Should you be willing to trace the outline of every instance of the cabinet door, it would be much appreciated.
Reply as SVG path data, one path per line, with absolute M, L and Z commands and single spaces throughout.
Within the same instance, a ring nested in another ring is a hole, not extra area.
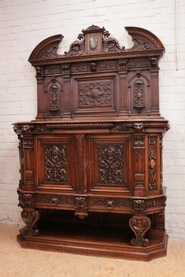
M 115 193 L 129 194 L 130 196 L 132 189 L 132 168 L 131 145 L 131 139 L 130 135 L 89 135 L 87 139 L 87 178 L 88 188 L 89 192 L 94 193 L 106 193 L 117 194 Z
M 57 190 L 61 192 L 75 191 L 75 185 L 74 162 L 74 157 L 75 141 L 74 136 L 70 135 L 51 136 L 48 135 L 44 136 L 36 137 L 35 142 L 34 152 L 35 156 L 35 176 L 36 188 L 39 190 Z

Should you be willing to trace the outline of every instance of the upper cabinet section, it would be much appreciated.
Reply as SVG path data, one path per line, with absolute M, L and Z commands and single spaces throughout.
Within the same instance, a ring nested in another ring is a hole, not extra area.
M 74 120 L 78 121 L 101 120 L 128 120 L 138 116 L 146 118 L 160 118 L 159 109 L 159 100 L 158 61 L 164 51 L 164 46 L 156 36 L 150 32 L 144 29 L 136 27 L 124 27 L 133 40 L 133 48 L 127 49 L 120 45 L 117 39 L 111 36 L 109 32 L 102 28 L 92 25 L 80 33 L 77 39 L 70 45 L 69 50 L 62 55 L 57 54 L 58 47 L 64 37 L 61 35 L 56 35 L 43 40 L 32 52 L 29 58 L 29 62 L 35 67 L 36 71 L 38 99 L 38 112 L 36 120 Z

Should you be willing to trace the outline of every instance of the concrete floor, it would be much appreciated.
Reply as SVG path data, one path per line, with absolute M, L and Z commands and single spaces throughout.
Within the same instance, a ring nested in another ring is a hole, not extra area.
M 169 239 L 167 256 L 162 258 L 156 259 L 149 262 L 132 261 L 120 259 L 105 258 L 68 254 L 62 253 L 41 251 L 29 249 L 22 249 L 16 240 L 16 237 L 19 232 L 19 227 L 0 225 L 0 277 L 155 277 L 162 277 L 166 276 L 171 277 L 185 277 L 185 241 L 177 241 Z

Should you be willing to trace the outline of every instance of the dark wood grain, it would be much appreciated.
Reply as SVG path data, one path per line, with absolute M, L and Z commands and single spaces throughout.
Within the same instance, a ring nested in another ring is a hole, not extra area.
M 164 51 L 164 46 L 156 36 L 147 30 L 135 27 L 126 27 L 128 34 L 132 37 L 133 45 L 131 49 L 126 49 L 103 28 L 92 25 L 82 32 L 63 55 L 57 54 L 57 49 L 63 38 L 62 34 L 47 38 L 34 49 L 29 58 L 29 62 L 35 67 L 36 72 L 38 103 L 38 110 L 35 120 L 28 122 L 22 122 L 14 123 L 14 129 L 19 139 L 20 169 L 21 177 L 18 188 L 19 204 L 23 210 L 21 215 L 25 225 L 18 236 L 18 242 L 24 247 L 93 255 L 144 260 L 160 257 L 166 254 L 167 244 L 164 213 L 166 198 L 162 182 L 162 136 L 169 128 L 168 121 L 161 116 L 159 110 L 159 60 Z

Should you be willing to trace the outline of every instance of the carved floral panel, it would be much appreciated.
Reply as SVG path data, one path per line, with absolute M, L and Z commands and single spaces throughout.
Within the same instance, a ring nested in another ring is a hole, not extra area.
M 79 103 L 80 107 L 87 107 L 92 106 L 90 107 L 99 106 L 110 106 L 112 102 L 112 95 L 111 86 L 110 82 L 98 82 L 100 83 L 95 83 L 79 84 Z
M 66 166 L 67 162 L 66 153 L 66 146 L 64 145 L 59 145 L 55 144 L 53 145 L 49 145 L 45 146 L 45 156 L 44 161 L 45 173 L 45 181 L 54 182 L 67 182 Z
M 123 146 L 119 145 L 116 145 L 111 144 L 107 145 L 99 146 L 98 159 L 98 166 L 99 174 L 98 181 L 99 183 L 118 184 L 123 183 L 123 178 L 122 174 L 123 164 L 124 163 L 123 159 L 122 150 Z

